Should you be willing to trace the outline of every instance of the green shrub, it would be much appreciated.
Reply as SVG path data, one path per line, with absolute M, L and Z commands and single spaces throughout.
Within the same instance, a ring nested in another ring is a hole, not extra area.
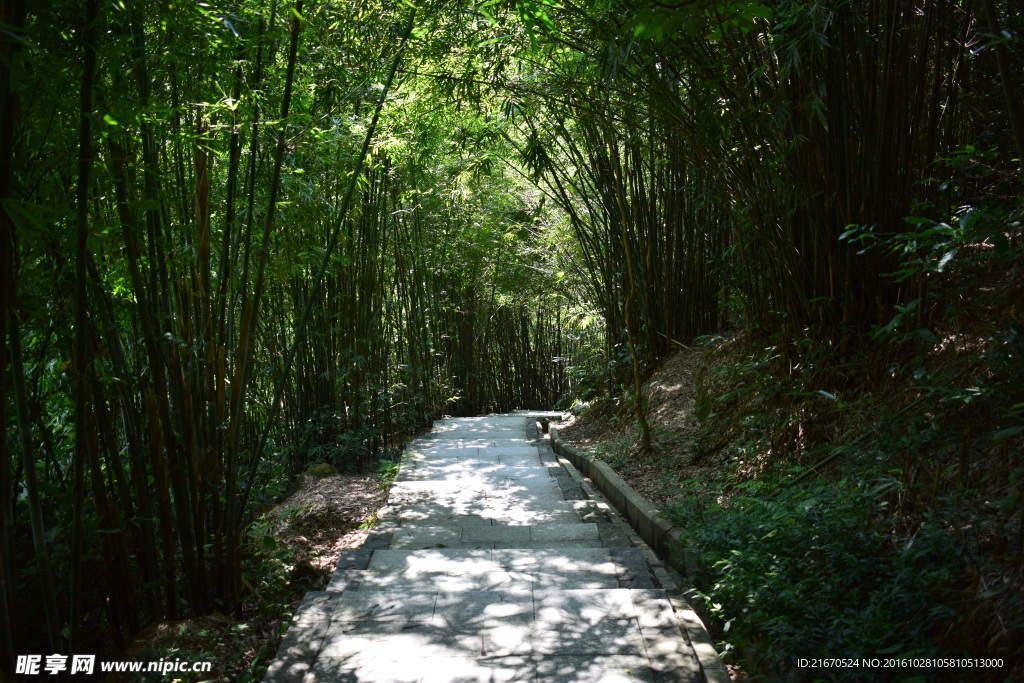
M 871 481 L 843 482 L 833 487 L 817 481 L 802 487 L 776 490 L 774 498 L 735 497 L 724 506 L 713 502 L 717 491 L 696 492 L 672 513 L 688 530 L 688 544 L 699 550 L 705 574 L 702 589 L 693 591 L 694 600 L 712 615 L 745 664 L 758 673 L 813 672 L 796 669 L 797 658 L 811 658 L 960 655 L 965 653 L 942 651 L 940 633 L 956 618 L 954 586 L 967 569 L 967 550 L 935 511 L 909 538 L 899 532 L 898 523 L 888 512 L 889 502 L 901 486 L 897 479 L 881 477 Z M 840 674 L 849 680 L 871 679 L 876 673 L 852 670 Z M 817 672 L 834 680 L 838 671 Z

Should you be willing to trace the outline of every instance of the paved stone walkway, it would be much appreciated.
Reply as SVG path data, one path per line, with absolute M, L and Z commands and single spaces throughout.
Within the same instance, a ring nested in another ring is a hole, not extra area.
M 667 577 L 651 553 L 605 503 L 589 498 L 578 474 L 563 467 L 536 430 L 536 420 L 551 414 L 520 411 L 512 414 L 442 420 L 407 449 L 379 525 L 362 548 L 344 552 L 327 590 L 307 593 L 263 682 L 423 682 L 528 681 L 535 682 L 703 681 L 706 677 L 680 619 L 688 608 L 661 584 Z

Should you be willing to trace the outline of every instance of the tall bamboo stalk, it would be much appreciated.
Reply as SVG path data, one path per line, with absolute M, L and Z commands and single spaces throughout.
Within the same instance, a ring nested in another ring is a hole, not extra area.
M 89 259 L 89 193 L 92 162 L 92 134 L 91 130 L 93 86 L 95 74 L 98 0 L 87 0 L 82 44 L 84 55 L 80 97 L 80 114 L 78 171 L 76 201 L 75 295 L 74 300 L 75 336 L 74 362 L 75 372 L 75 447 L 73 463 L 74 496 L 73 501 L 73 529 L 71 549 L 70 622 L 70 651 L 75 654 L 80 646 L 82 590 L 82 569 L 84 534 L 85 471 L 87 463 L 90 459 L 91 407 L 89 399 L 93 365 L 88 308 L 87 274 Z

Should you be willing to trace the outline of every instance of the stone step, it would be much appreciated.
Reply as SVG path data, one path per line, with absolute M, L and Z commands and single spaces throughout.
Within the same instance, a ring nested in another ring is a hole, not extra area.
M 417 442 L 408 446 L 403 459 L 403 465 L 414 465 L 422 463 L 448 464 L 455 462 L 485 461 L 483 462 L 529 465 L 554 461 L 549 452 L 543 449 L 547 461 L 541 459 L 541 450 L 532 442 L 525 441 L 504 443 L 484 442 L 445 442 Z
M 388 548 L 390 535 L 369 539 L 363 548 L 343 551 L 327 588 L 331 592 L 384 589 L 464 591 L 468 590 L 593 589 L 638 589 L 661 588 L 652 577 L 640 549 L 621 543 L 614 543 L 616 531 L 611 524 L 587 525 L 598 529 L 607 544 L 604 548 L 457 549 L 453 548 L 434 548 L 407 550 Z
M 535 465 L 531 465 L 476 461 L 426 462 L 411 462 L 407 465 L 403 464 L 399 469 L 398 481 L 416 480 L 427 481 L 484 481 L 490 479 L 521 478 L 541 476 L 551 478 L 548 468 L 538 460 Z
M 470 475 L 460 480 L 399 480 L 394 483 L 389 494 L 389 501 L 397 502 L 414 498 L 418 500 L 433 496 L 439 499 L 463 496 L 474 497 L 496 495 L 507 496 L 513 493 L 534 493 L 539 490 L 555 488 L 559 486 L 559 480 L 567 477 L 552 476 L 545 471 L 531 471 L 520 468 L 507 468 L 504 473 Z
M 425 435 L 410 444 L 407 448 L 420 449 L 448 449 L 523 447 L 536 446 L 537 438 L 525 435 L 516 437 L 510 436 L 498 438 L 481 434 L 467 434 L 458 435 Z
M 529 525 L 516 526 L 500 525 L 459 526 L 455 525 L 427 527 L 418 526 L 402 527 L 394 531 L 390 540 L 389 549 L 424 549 L 437 548 L 470 549 L 519 548 L 523 549 L 540 548 L 602 547 L 602 540 L 597 524 L 578 523 L 565 524 Z
M 360 578 L 359 590 L 448 591 L 647 588 L 655 587 L 642 554 L 637 548 L 603 548 L 599 547 L 563 548 L 490 549 L 431 548 L 410 550 L 394 549 L 373 551 Z
M 403 506 L 388 506 L 379 510 L 378 517 L 382 525 L 392 523 L 396 526 L 445 526 L 537 525 L 548 523 L 580 523 L 580 516 L 573 501 L 553 500 L 548 503 L 533 505 L 519 501 L 504 505 L 499 502 L 478 506 L 438 503 Z
M 665 590 L 606 590 L 539 590 L 531 592 L 364 591 L 340 593 L 318 592 L 307 594 L 264 681 L 308 680 L 409 681 L 693 681 L 700 675 L 679 629 L 678 617 Z
M 471 507 L 503 507 L 514 503 L 524 507 L 544 505 L 551 502 L 560 507 L 559 502 L 565 502 L 560 482 L 553 478 L 545 476 L 536 478 L 526 477 L 491 477 L 465 478 L 459 486 L 443 486 L 447 482 L 412 480 L 397 481 L 388 499 L 388 506 L 397 508 L 428 504 L 458 508 L 458 513 L 465 514 L 471 512 Z
M 464 431 L 481 432 L 489 434 L 498 434 L 502 432 L 513 431 L 517 433 L 524 433 L 534 423 L 534 419 L 523 416 L 506 416 L 481 416 L 461 418 L 444 418 L 434 422 L 430 433 L 434 434 Z
M 371 532 L 360 549 L 343 551 L 343 556 L 368 550 L 403 549 L 417 549 L 418 540 L 424 541 L 420 548 L 445 547 L 460 548 L 455 545 L 448 545 L 449 541 L 474 544 L 465 547 L 487 549 L 491 547 L 477 544 L 513 542 L 513 537 L 501 535 L 508 529 L 514 534 L 524 534 L 524 529 L 529 531 L 531 543 L 553 542 L 589 541 L 595 533 L 603 548 L 633 548 L 628 529 L 623 525 L 594 519 L 591 523 L 554 524 L 530 526 L 502 525 L 473 525 L 465 526 L 454 524 L 428 527 L 420 526 L 380 526 Z M 497 535 L 489 537 L 481 535 L 492 532 Z M 524 547 L 542 547 L 529 545 Z M 592 501 L 581 501 L 588 504 Z

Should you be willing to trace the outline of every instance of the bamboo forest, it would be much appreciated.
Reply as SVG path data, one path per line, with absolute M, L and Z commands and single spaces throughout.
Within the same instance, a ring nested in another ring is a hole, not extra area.
M 217 675 L 185 680 L 261 680 L 306 583 L 273 527 L 282 504 L 318 465 L 385 489 L 405 446 L 439 419 L 531 409 L 563 411 L 591 452 L 627 478 L 650 479 L 649 497 L 686 532 L 688 594 L 735 680 L 1023 680 L 1024 660 L 1024 7 L 1013 0 L 2 0 L 0 33 L 0 268 L 4 340 L 0 370 L 0 680 L 15 680 L 18 656 L 87 653 L 128 660 L 146 630 L 216 619 Z M 827 670 L 822 657 L 999 661 L 990 668 Z M 190 657 L 179 641 L 154 656 Z M 684 363 L 684 380 L 672 384 L 663 373 Z M 687 405 L 664 398 L 679 385 Z M 246 636 L 260 618 L 268 636 Z

